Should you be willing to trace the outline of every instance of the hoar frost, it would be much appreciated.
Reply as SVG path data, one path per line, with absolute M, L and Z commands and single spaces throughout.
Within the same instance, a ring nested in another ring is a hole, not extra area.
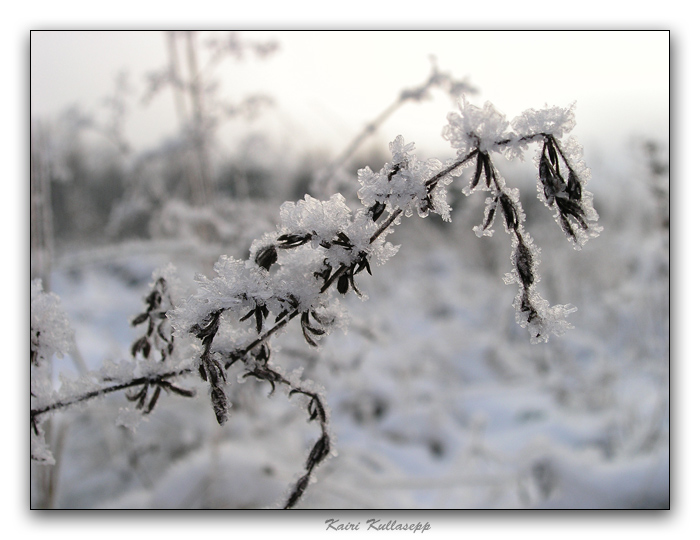
M 571 326 L 564 318 L 576 309 L 569 305 L 552 307 L 535 291 L 534 287 L 539 278 L 535 269 L 539 263 L 539 251 L 523 228 L 525 214 L 520 203 L 518 189 L 507 188 L 495 168 L 490 156 L 491 152 L 503 153 L 507 158 L 523 158 L 524 151 L 531 142 L 543 141 L 536 162 L 540 178 L 538 185 L 539 198 L 554 211 L 554 217 L 577 250 L 591 237 L 597 236 L 602 229 L 596 222 L 598 218 L 592 204 L 592 195 L 584 189 L 590 173 L 583 162 L 581 149 L 574 139 L 558 140 L 575 127 L 574 104 L 567 108 L 549 107 L 539 110 L 529 109 L 510 122 L 488 102 L 481 108 L 471 104 L 463 97 L 459 104 L 459 112 L 449 114 L 443 135 L 464 159 L 476 157 L 476 170 L 471 182 L 463 190 L 466 196 L 478 190 L 490 191 L 493 196 L 486 198 L 483 222 L 473 228 L 477 236 L 492 236 L 492 225 L 496 215 L 500 211 L 506 231 L 512 235 L 513 250 L 511 257 L 513 271 L 506 276 L 506 282 L 519 284 L 519 292 L 514 302 L 517 322 L 530 331 L 532 342 L 547 341 L 550 334 L 558 335 Z
M 573 107 L 525 111 L 511 122 L 489 102 L 478 108 L 461 96 L 458 112 L 449 113 L 443 135 L 457 151 L 457 157 L 445 164 L 436 159 L 420 160 L 414 155 L 415 146 L 399 136 L 389 144 L 392 160 L 376 173 L 367 167 L 358 171 L 360 209 L 351 210 L 339 193 L 325 202 L 307 195 L 301 201 L 284 203 L 280 209 L 280 223 L 276 230 L 253 241 L 247 261 L 223 255 L 214 266 L 214 277 L 196 276 L 197 292 L 181 302 L 172 302 L 165 284 L 176 279 L 173 267 L 154 275 L 153 290 L 146 300 L 147 310 L 132 321 L 135 326 L 149 322 L 147 334 L 131 352 L 149 359 L 154 348 L 161 352 L 160 361 L 108 363 L 102 371 L 74 381 L 64 380 L 60 393 L 48 388 L 45 380 L 32 379 L 32 456 L 39 461 L 52 462 L 40 425 L 52 411 L 119 389 L 141 386 L 138 394 L 127 394 L 128 399 L 150 400 L 145 413 L 154 408 L 161 388 L 189 398 L 194 392 L 174 386 L 171 381 L 181 375 L 198 372 L 209 385 L 212 406 L 219 424 L 226 422 L 231 404 L 227 395 L 227 369 L 240 360 L 242 383 L 250 377 L 275 385 L 284 384 L 305 403 L 309 419 L 318 423 L 322 433 L 309 452 L 304 473 L 297 481 L 285 507 L 293 507 L 314 479 L 313 470 L 333 451 L 328 425 L 328 408 L 321 388 L 302 378 L 300 369 L 287 374 L 269 361 L 273 350 L 268 341 L 298 316 L 304 338 L 311 348 L 334 329 L 347 327 L 347 318 L 334 291 L 343 296 L 352 291 L 365 298 L 355 281 L 357 275 L 372 274 L 372 265 L 385 263 L 399 249 L 385 240 L 403 216 L 438 214 L 446 221 L 451 220 L 446 187 L 475 161 L 475 173 L 463 191 L 467 196 L 476 191 L 488 191 L 482 224 L 474 228 L 477 236 L 491 236 L 497 214 L 512 239 L 511 270 L 504 280 L 519 287 L 514 303 L 517 323 L 528 329 L 532 342 L 545 341 L 571 327 L 565 318 L 576 309 L 570 305 L 551 305 L 536 292 L 540 251 L 524 228 L 525 216 L 517 189 L 508 187 L 491 160 L 492 153 L 521 158 L 529 143 L 541 144 L 535 166 L 539 173 L 539 197 L 549 206 L 563 231 L 577 248 L 600 232 L 590 193 L 584 189 L 589 176 L 579 145 L 572 139 L 559 140 L 575 126 Z M 73 336 L 55 295 L 43 293 L 40 282 L 32 282 L 32 370 L 38 374 L 51 355 L 68 352 Z M 132 429 L 141 416 L 132 408 L 123 408 L 119 421 Z M 179 345 L 175 349 L 168 321 L 172 324 Z M 149 339 L 155 326 L 161 339 Z M 100 391 L 105 380 L 116 386 Z
M 31 347 L 32 362 L 37 365 L 49 360 L 54 354 L 61 357 L 69 351 L 72 343 L 73 331 L 66 315 L 60 306 L 60 298 L 53 293 L 45 293 L 40 279 L 31 281 Z
M 547 134 L 560 139 L 567 133 L 569 133 L 576 125 L 574 112 L 575 102 L 567 108 L 563 108 L 555 106 L 551 107 L 546 106 L 541 110 L 528 109 L 511 121 L 511 124 L 515 132 L 521 137 L 529 137 L 542 134 Z
M 66 315 L 60 306 L 60 300 L 58 296 L 52 293 L 44 292 L 41 280 L 37 279 L 31 282 L 30 329 L 30 356 L 32 368 L 31 390 L 32 400 L 32 407 L 51 402 L 55 395 L 51 379 L 50 361 L 54 355 L 61 357 L 69 351 L 73 340 L 73 331 Z M 54 459 L 45 440 L 45 433 L 41 425 L 48 417 L 32 418 L 31 427 L 31 456 L 35 461 L 48 465 L 55 464 Z
M 504 115 L 497 111 L 491 102 L 485 102 L 483 109 L 468 102 L 466 95 L 463 95 L 459 102 L 460 111 L 447 114 L 448 124 L 443 131 L 443 137 L 450 142 L 452 147 L 458 150 L 460 155 L 465 155 L 475 147 L 483 152 L 495 151 L 500 152 L 500 147 L 495 143 L 508 139 L 510 124 Z
M 415 209 L 420 217 L 426 217 L 431 210 L 441 215 L 444 221 L 449 221 L 451 209 L 447 202 L 447 192 L 446 187 L 452 180 L 450 175 L 446 175 L 429 195 L 426 181 L 443 169 L 443 164 L 438 159 L 419 160 L 412 153 L 415 148 L 414 143 L 405 144 L 403 136 L 398 136 L 390 145 L 393 161 L 385 165 L 380 171 L 375 173 L 368 167 L 358 170 L 358 180 L 361 186 L 357 195 L 366 207 L 372 207 L 378 203 L 384 204 L 390 212 L 398 208 L 409 218 Z

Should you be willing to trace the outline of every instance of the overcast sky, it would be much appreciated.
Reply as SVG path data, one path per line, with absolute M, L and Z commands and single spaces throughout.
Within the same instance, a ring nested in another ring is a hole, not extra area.
M 481 91 L 471 99 L 478 104 L 489 101 L 510 118 L 529 108 L 577 103 L 577 136 L 590 153 L 628 144 L 631 137 L 652 137 L 664 141 L 669 137 L 669 40 L 667 32 L 605 31 L 536 32 L 532 31 L 498 32 L 483 31 L 295 32 L 242 32 L 241 38 L 255 40 L 275 39 L 281 48 L 266 60 L 226 61 L 214 73 L 221 82 L 223 93 L 235 101 L 255 91 L 272 96 L 277 104 L 254 126 L 273 129 L 276 135 L 294 148 L 337 150 L 394 100 L 402 89 L 423 83 L 430 70 L 430 55 L 436 56 L 439 66 L 459 79 L 465 76 Z M 136 99 L 144 92 L 145 73 L 166 66 L 166 42 L 164 32 L 45 32 L 31 33 L 31 116 L 49 118 L 74 103 L 89 111 L 100 111 L 102 98 L 111 92 L 117 72 L 127 70 L 135 92 L 126 126 L 128 139 L 138 148 L 149 147 L 176 130 L 172 94 L 164 91 L 146 108 Z M 448 111 L 454 108 L 448 98 L 436 90 L 430 103 L 407 105 L 395 114 L 376 137 L 384 146 L 398 134 L 417 143 L 420 152 L 445 154 L 450 149 L 440 135 Z M 231 136 L 242 125 L 232 121 L 221 134 Z

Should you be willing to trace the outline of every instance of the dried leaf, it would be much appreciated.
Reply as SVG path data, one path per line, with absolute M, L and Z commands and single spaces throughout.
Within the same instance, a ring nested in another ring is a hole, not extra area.
M 166 391 L 171 391 L 183 397 L 193 397 L 197 394 L 194 390 L 184 389 L 176 386 L 168 381 L 160 381 L 159 385 L 166 389 Z
M 140 314 L 131 321 L 131 326 L 136 326 L 145 322 L 147 318 L 148 320 L 148 312 L 147 312 Z
M 144 411 L 144 414 L 149 414 L 154 408 L 157 402 L 161 392 L 161 387 L 157 386 L 150 401 L 148 405 Z

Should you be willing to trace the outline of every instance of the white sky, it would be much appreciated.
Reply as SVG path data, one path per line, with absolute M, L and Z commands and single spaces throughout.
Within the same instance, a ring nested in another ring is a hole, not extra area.
M 255 126 L 271 128 L 287 145 L 297 149 L 322 148 L 336 152 L 394 99 L 402 89 L 420 84 L 430 72 L 430 54 L 437 56 L 439 66 L 459 79 L 466 76 L 481 92 L 471 99 L 480 104 L 487 100 L 511 118 L 526 109 L 577 102 L 577 135 L 589 154 L 628 145 L 631 137 L 645 136 L 667 141 L 669 132 L 669 34 L 665 32 L 610 31 L 514 32 L 471 31 L 315 32 L 292 31 L 288 32 L 242 32 L 243 39 L 276 38 L 282 48 L 267 60 L 226 61 L 216 70 L 226 92 L 234 101 L 254 91 L 271 95 L 278 104 Z M 76 102 L 87 110 L 98 111 L 101 99 L 112 91 L 115 74 L 126 68 L 139 95 L 143 90 L 146 72 L 166 65 L 165 38 L 163 32 L 49 32 L 31 34 L 31 116 L 48 117 Z M 377 135 L 376 143 L 385 146 L 398 134 L 417 143 L 419 153 L 445 155 L 450 149 L 440 134 L 446 115 L 454 106 L 440 91 L 434 91 L 431 103 L 405 105 Z M 172 93 L 165 91 L 146 109 L 135 102 L 128 117 L 127 136 L 138 147 L 148 147 L 175 130 Z M 242 125 L 233 121 L 222 134 L 231 135 Z

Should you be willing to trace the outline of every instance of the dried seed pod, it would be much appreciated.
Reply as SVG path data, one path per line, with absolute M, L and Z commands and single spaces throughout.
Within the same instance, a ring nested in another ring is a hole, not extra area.
M 556 197 L 556 203 L 561 215 L 568 218 L 570 216 L 574 218 L 585 231 L 588 227 L 586 219 L 585 212 L 579 203 L 573 200 L 562 197 Z
M 515 259 L 516 268 L 524 288 L 526 289 L 533 285 L 535 280 L 533 268 L 533 263 L 532 256 L 528 247 L 520 240 L 516 249 Z
M 473 178 L 471 184 L 471 188 L 473 189 L 477 186 L 483 171 L 483 155 L 480 151 L 477 155 L 476 171 Z
M 277 262 L 278 255 L 276 249 L 274 245 L 269 245 L 259 250 L 255 257 L 256 264 L 264 269 L 269 271 L 272 265 Z
M 221 387 L 216 386 L 211 388 L 211 401 L 216 418 L 219 425 L 223 425 L 228 420 L 228 409 L 229 403 L 225 393 Z
M 484 170 L 486 179 L 486 183 L 487 187 L 491 187 L 491 181 L 495 176 L 492 164 L 490 158 L 487 154 L 483 154 Z
M 307 461 L 306 466 L 307 470 L 310 470 L 326 458 L 330 451 L 330 440 L 327 434 L 323 433 L 310 452 Z
M 307 243 L 313 236 L 309 233 L 305 235 L 289 234 L 284 234 L 278 237 L 277 241 L 280 243 L 279 247 L 284 249 L 288 249 L 300 246 Z
M 505 193 L 501 193 L 499 197 L 499 201 L 502 209 L 507 228 L 510 231 L 514 230 L 518 227 L 519 223 L 517 211 L 512 201 Z
M 549 203 L 551 204 L 550 197 L 553 197 L 554 194 L 552 193 L 553 177 L 550 164 L 543 149 L 540 159 L 539 166 L 539 177 L 545 189 L 545 194 Z
M 349 278 L 347 274 L 343 274 L 339 276 L 337 285 L 337 289 L 339 293 L 344 295 L 348 292 L 349 288 Z

